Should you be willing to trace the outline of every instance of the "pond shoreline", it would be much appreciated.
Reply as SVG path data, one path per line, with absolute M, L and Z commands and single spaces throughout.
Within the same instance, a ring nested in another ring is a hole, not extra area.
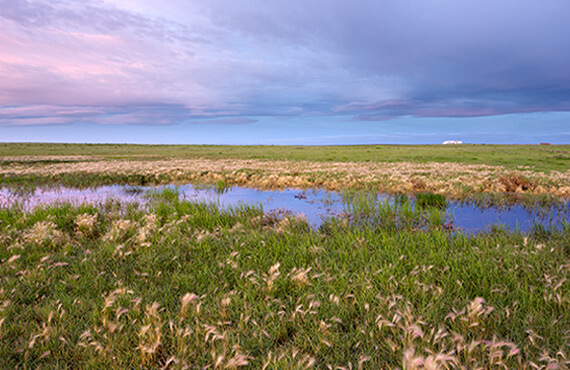
M 0 188 L 0 208 L 18 205 L 27 210 L 40 206 L 64 203 L 78 204 L 103 204 L 111 199 L 123 203 L 135 203 L 144 206 L 150 202 L 153 196 L 159 195 L 164 191 L 172 192 L 178 199 L 194 202 L 219 204 L 225 208 L 243 205 L 261 205 L 266 214 L 279 213 L 283 216 L 289 215 L 294 216 L 301 215 L 315 228 L 322 226 L 326 219 L 334 217 L 359 217 L 350 212 L 350 203 L 354 201 L 365 201 L 372 206 L 384 201 L 396 211 L 398 204 L 404 201 L 410 204 L 412 208 L 418 208 L 415 198 L 400 194 L 396 196 L 390 194 L 367 191 L 349 191 L 341 192 L 318 189 L 293 189 L 265 190 L 242 187 L 206 187 L 187 184 L 180 186 L 171 185 L 143 187 L 116 185 L 93 187 L 82 189 L 60 187 L 45 187 L 25 193 L 12 192 L 10 189 Z M 485 231 L 494 225 L 500 225 L 511 230 L 529 231 L 534 227 L 562 227 L 563 222 L 567 222 L 570 211 L 570 203 L 558 203 L 556 207 L 544 207 L 526 208 L 520 205 L 496 206 L 487 204 L 480 206 L 475 203 L 444 200 L 443 207 L 439 208 L 442 213 L 441 227 L 454 231 L 475 232 Z
M 57 185 L 82 188 L 102 185 L 125 184 L 140 186 L 154 185 L 183 184 L 205 185 L 219 187 L 237 186 L 263 189 L 310 188 L 341 191 L 347 189 L 372 190 L 390 194 L 403 193 L 411 195 L 424 192 L 441 193 L 451 200 L 474 202 L 480 204 L 489 203 L 493 205 L 506 204 L 546 205 L 570 200 L 570 170 L 565 172 L 536 172 L 526 169 L 512 171 L 499 166 L 471 165 L 452 163 L 383 163 L 282 161 L 185 159 L 161 160 L 109 160 L 94 157 L 88 160 L 84 157 L 63 157 L 59 159 L 52 156 L 34 156 L 0 162 L 0 186 L 30 188 Z

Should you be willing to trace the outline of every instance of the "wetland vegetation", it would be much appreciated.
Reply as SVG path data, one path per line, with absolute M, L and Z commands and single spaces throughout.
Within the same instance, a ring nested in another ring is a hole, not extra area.
M 212 368 L 405 368 L 568 368 L 570 364 L 570 225 L 564 221 L 559 228 L 534 227 L 528 233 L 495 226 L 484 232 L 469 234 L 447 230 L 443 222 L 447 199 L 525 200 L 544 204 L 565 203 L 570 195 L 567 146 L 417 146 L 305 147 L 137 146 L 45 144 L 0 144 L 0 184 L 25 191 L 40 186 L 90 187 L 105 184 L 151 185 L 177 183 L 209 184 L 221 193 L 236 185 L 271 188 L 298 187 L 343 190 L 347 214 L 330 217 L 315 229 L 302 217 L 286 213 L 266 212 L 259 206 L 221 207 L 215 204 L 181 199 L 175 187 L 150 192 L 147 205 L 110 199 L 96 204 L 59 203 L 25 210 L 17 204 L 0 207 L 0 355 L 6 368 Z M 408 196 L 395 195 L 392 203 L 371 196 L 380 190 L 414 195 L 421 206 L 413 207 Z
M 98 205 L 69 205 L 45 206 L 26 213 L 14 206 L 0 210 L 0 355 L 6 367 L 61 367 L 161 368 L 235 367 L 245 365 L 260 368 L 330 367 L 361 368 L 510 367 L 567 367 L 570 317 L 569 283 L 570 226 L 559 230 L 535 230 L 527 235 L 499 229 L 479 235 L 450 234 L 439 226 L 438 208 L 414 209 L 353 197 L 351 209 L 384 222 L 352 222 L 350 218 L 333 218 L 315 231 L 301 218 L 267 214 L 257 207 L 241 207 L 224 210 L 214 205 L 182 201 L 171 191 L 154 194 L 151 208 L 111 201 Z
M 570 146 L 495 146 L 491 145 L 417 146 L 343 146 L 334 147 L 213 146 L 40 144 L 0 144 L 0 181 L 3 185 L 24 188 L 59 185 L 81 187 L 115 184 L 147 185 L 170 184 L 210 184 L 222 189 L 229 186 L 244 186 L 268 189 L 301 188 L 320 188 L 329 190 L 362 189 L 391 193 L 438 193 L 450 199 L 494 203 L 546 203 L 570 199 L 570 169 L 569 164 Z

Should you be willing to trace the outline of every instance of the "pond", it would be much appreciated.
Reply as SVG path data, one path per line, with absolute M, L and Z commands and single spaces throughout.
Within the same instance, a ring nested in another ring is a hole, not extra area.
M 261 190 L 249 188 L 234 187 L 228 188 L 221 192 L 211 188 L 203 188 L 190 185 L 177 186 L 181 198 L 189 201 L 214 202 L 225 208 L 242 204 L 261 205 L 265 213 L 286 211 L 294 215 L 303 214 L 311 225 L 317 229 L 327 218 L 347 214 L 347 207 L 340 193 L 317 189 L 305 190 L 296 189 L 274 190 Z M 500 225 L 512 230 L 530 231 L 536 224 L 545 228 L 560 227 L 569 220 L 570 203 L 548 210 L 528 210 L 519 205 L 504 207 L 479 207 L 474 205 L 449 201 L 446 210 L 446 225 L 454 230 L 470 233 L 487 230 L 494 225 Z M 68 202 L 75 204 L 88 203 L 97 204 L 111 198 L 126 202 L 137 202 L 143 204 L 148 203 L 147 190 L 159 190 L 165 187 L 133 187 L 117 185 L 84 189 L 61 188 L 39 188 L 32 192 L 21 194 L 16 193 L 6 188 L 0 188 L 0 207 L 7 207 L 17 203 L 28 210 L 40 205 Z M 389 202 L 393 201 L 391 196 L 384 194 L 378 194 L 378 199 Z

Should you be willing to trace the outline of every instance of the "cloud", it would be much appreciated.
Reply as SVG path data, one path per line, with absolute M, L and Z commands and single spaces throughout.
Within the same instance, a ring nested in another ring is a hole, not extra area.
M 224 118 L 212 120 L 193 121 L 192 123 L 199 124 L 212 124 L 233 125 L 241 125 L 250 124 L 258 122 L 258 120 L 245 117 L 231 117 L 229 118 Z
M 164 126 L 183 123 L 195 117 L 183 106 L 165 105 L 123 106 L 119 107 L 113 106 L 75 106 L 39 105 L 37 106 L 10 106 L 0 107 L 0 126 L 37 125 L 64 125 L 78 122 L 85 123 L 93 123 L 107 125 L 128 124 Z
M 106 114 L 103 110 L 94 109 L 91 107 L 66 107 L 46 105 L 37 105 L 35 106 L 8 106 L 0 107 L 0 126 L 27 126 L 71 124 L 80 121 Z
M 230 117 L 233 122 L 246 122 L 252 117 L 293 117 L 351 115 L 355 120 L 383 121 L 398 117 L 467 117 L 515 113 L 570 110 L 570 21 L 570 2 L 563 0 L 540 2 L 533 0 L 476 1 L 428 0 L 420 2 L 411 0 L 387 1 L 359 0 L 349 3 L 341 0 L 273 1 L 247 1 L 237 4 L 228 0 L 199 0 L 188 2 L 173 0 L 0 0 L 0 107 L 20 106 L 38 110 L 33 117 L 0 117 L 1 125 L 64 123 L 82 120 L 104 124 L 173 124 L 199 119 L 221 124 Z M 65 115 L 70 107 L 80 107 L 86 111 L 104 111 L 108 114 Z

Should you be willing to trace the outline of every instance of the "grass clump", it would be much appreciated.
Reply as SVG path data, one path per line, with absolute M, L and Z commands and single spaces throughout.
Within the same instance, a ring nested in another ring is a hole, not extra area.
M 248 366 L 255 368 L 357 367 L 370 368 L 415 368 L 429 364 L 441 368 L 546 367 L 568 367 L 568 328 L 570 324 L 569 226 L 559 230 L 539 230 L 527 235 L 500 229 L 477 235 L 450 234 L 438 228 L 426 228 L 421 219 L 436 217 L 412 208 L 409 201 L 381 202 L 355 194 L 354 211 L 387 217 L 390 222 L 352 222 L 350 217 L 331 218 L 324 229 L 313 231 L 302 218 L 286 214 L 265 215 L 259 206 L 222 209 L 215 205 L 184 201 L 170 194 L 158 196 L 147 208 L 113 201 L 97 206 L 58 205 L 25 212 L 15 207 L 0 209 L 0 356 L 5 367 L 215 368 Z
M 420 193 L 416 195 L 416 206 L 420 208 L 426 208 L 431 207 L 438 208 L 442 209 L 447 207 L 447 200 L 445 196 L 441 194 L 437 194 L 429 192 L 425 193 Z
M 217 181 L 214 186 L 215 191 L 219 194 L 222 194 L 226 192 L 229 188 L 230 187 L 226 179 L 221 179 Z
M 403 194 L 397 194 L 388 200 L 381 199 L 375 192 L 345 191 L 343 195 L 345 207 L 348 211 L 346 216 L 349 221 L 355 225 L 367 225 L 392 231 L 403 230 L 410 230 L 423 231 L 431 229 L 442 229 L 446 221 L 447 217 L 445 210 L 447 202 L 444 196 L 442 202 L 438 194 L 426 193 L 418 194 L 415 205 L 411 202 L 409 197 Z M 329 225 L 325 223 L 325 228 Z
M 160 189 L 151 189 L 145 192 L 145 196 L 152 201 L 156 203 L 166 202 L 171 203 L 173 202 L 177 203 L 181 196 L 180 190 L 176 187 L 165 187 Z
M 533 181 L 519 174 L 508 174 L 499 177 L 499 181 L 503 184 L 506 192 L 520 192 L 534 189 L 536 186 Z

